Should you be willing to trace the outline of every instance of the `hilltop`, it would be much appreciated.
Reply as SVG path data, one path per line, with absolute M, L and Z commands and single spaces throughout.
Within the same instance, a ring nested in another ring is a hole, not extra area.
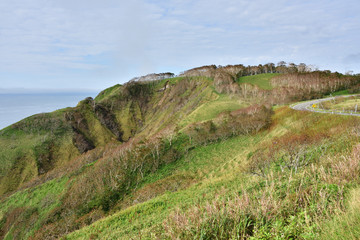
M 289 108 L 287 104 L 326 96 L 359 91 L 360 76 L 311 70 L 304 64 L 297 65 L 281 63 L 255 66 L 234 65 L 222 66 L 211 65 L 187 70 L 176 76 L 172 73 L 153 74 L 133 79 L 123 85 L 119 84 L 100 92 L 96 98 L 86 98 L 76 106 L 29 117 L 0 131 L 0 237 L 6 239 L 150 239 L 237 239 L 300 238 L 315 239 L 342 236 L 359 236 L 360 226 L 358 222 L 360 207 L 356 199 L 359 195 L 359 118 L 296 111 Z

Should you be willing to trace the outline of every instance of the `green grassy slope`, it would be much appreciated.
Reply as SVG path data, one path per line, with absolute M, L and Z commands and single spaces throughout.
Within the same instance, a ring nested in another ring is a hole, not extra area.
M 359 226 L 360 218 L 360 206 L 359 202 L 360 192 L 360 188 L 355 188 L 357 189 L 352 189 L 348 195 L 347 207 L 347 211 L 337 213 L 333 218 L 326 221 L 320 223 L 320 227 L 322 230 L 320 236 L 321 239 L 358 239 L 360 235 L 360 224 Z
M 180 122 L 180 126 L 186 126 L 189 124 L 197 122 L 206 121 L 216 118 L 220 113 L 227 111 L 232 111 L 249 106 L 244 100 L 239 98 L 233 97 L 223 94 L 217 95 L 219 94 L 212 93 L 213 97 L 209 99 L 215 98 L 203 104 L 184 119 Z
M 117 85 L 102 92 L 94 100 L 88 99 L 80 102 L 76 107 L 59 110 L 51 113 L 35 115 L 21 121 L 5 129 L 0 132 L 0 158 L 2 162 L 0 169 L 0 194 L 13 191 L 37 177 L 64 166 L 73 159 L 82 153 L 96 147 L 100 147 L 112 142 L 124 142 L 135 135 L 144 136 L 150 136 L 170 126 L 174 126 L 176 122 L 184 118 L 200 105 L 218 96 L 211 87 L 212 80 L 194 77 L 190 79 L 176 78 L 170 80 L 169 88 L 165 92 L 160 90 L 168 80 L 143 83 L 133 83 L 123 86 Z
M 0 236 L 4 239 L 26 239 L 33 235 L 36 230 L 39 229 L 47 214 L 59 204 L 64 192 L 68 178 L 65 177 L 57 180 L 53 180 L 33 189 L 20 191 L 8 198 L 6 202 L 1 203 L 0 214 L 0 219 L 2 219 L 1 225 L 5 225 L 7 232 L 1 232 Z M 16 224 L 11 226 L 5 224 L 12 218 L 16 218 Z M 29 220 L 31 221 L 31 225 L 28 224 Z
M 168 215 L 178 207 L 186 209 L 196 204 L 202 204 L 212 199 L 224 189 L 233 191 L 238 189 L 238 183 L 242 184 L 244 177 L 241 171 L 246 163 L 246 154 L 252 149 L 251 146 L 259 142 L 260 136 L 251 137 L 241 136 L 218 143 L 198 148 L 187 156 L 175 163 L 166 166 L 158 171 L 158 172 L 147 177 L 143 186 L 139 190 L 142 194 L 149 184 L 154 190 L 157 184 L 161 184 L 161 180 L 173 179 L 183 182 L 185 177 L 188 177 L 190 183 L 188 187 L 174 192 L 166 191 L 158 192 L 155 198 L 140 204 L 128 208 L 117 213 L 67 237 L 69 239 L 87 239 L 91 236 L 95 236 L 100 239 L 108 239 L 115 238 L 126 239 L 137 238 L 139 230 L 145 236 L 151 239 L 151 234 L 156 232 Z M 231 195 L 229 191 L 225 197 Z
M 199 108 L 220 97 L 213 89 L 211 79 L 193 77 L 195 78 L 179 78 L 171 79 L 168 89 L 164 91 L 159 91 L 168 80 L 160 81 L 140 86 L 140 91 L 151 91 L 144 96 L 135 89 L 122 89 L 119 85 L 101 95 L 101 98 L 96 98 L 94 103 L 90 100 L 85 100 L 79 103 L 77 107 L 70 108 L 40 116 L 34 116 L 21 122 L 19 126 L 13 126 L 3 130 L 0 142 L 4 147 L 0 153 L 7 157 L 8 167 L 3 168 L 3 182 L 8 184 L 1 184 L 5 192 L 16 189 L 19 184 L 25 184 L 30 181 L 33 186 L 58 176 L 73 174 L 72 181 L 76 181 L 80 178 L 87 177 L 88 170 L 93 168 L 91 164 L 84 168 L 79 168 L 84 163 L 98 161 L 99 155 L 114 151 L 119 144 L 114 135 L 101 121 L 98 116 L 93 110 L 93 105 L 100 104 L 106 108 L 113 108 L 115 118 L 124 133 L 125 140 L 135 135 L 140 139 L 148 138 L 168 129 L 176 128 L 177 124 Z M 76 128 L 99 149 L 95 156 L 87 155 L 80 155 L 74 143 L 71 126 Z M 50 171 L 41 178 L 37 179 L 39 172 L 38 156 L 47 153 L 45 149 L 51 149 L 52 165 Z M 12 204 L 11 198 L 5 198 L 1 206 L 4 210 L 3 217 L 4 222 L 2 226 L 7 226 L 7 215 L 19 206 Z M 58 132 L 52 123 L 56 121 L 67 126 L 62 132 Z M 43 210 L 48 218 L 52 216 L 54 210 L 48 208 Z M 39 225 L 31 225 L 34 227 L 27 230 L 32 234 L 37 230 Z M 20 217 L 26 215 L 26 207 L 21 206 Z M 237 109 L 244 105 L 238 101 L 231 110 Z M 229 109 L 224 105 L 225 109 L 217 109 L 215 115 Z M 18 153 L 22 162 L 10 162 L 17 158 Z M 11 185 L 12 178 L 14 178 L 13 189 L 5 188 Z M 66 162 L 72 162 L 77 164 L 71 164 L 66 168 Z M 45 128 L 55 129 L 48 133 Z M 135 91 L 136 95 L 125 91 Z M 7 229 L 10 235 L 12 234 L 11 229 Z M 69 118 L 70 122 L 63 119 Z M 220 99 L 226 99 L 223 95 Z M 228 98 L 226 102 L 232 102 Z M 14 224 L 11 220 L 8 224 Z M 15 152 L 8 149 L 15 149 Z M 27 217 L 25 222 L 30 220 Z M 95 206 L 99 203 L 94 202 Z M 43 124 L 36 125 L 39 122 Z M 130 86 L 136 88 L 138 86 Z
M 69 159 L 73 158 L 79 155 L 77 150 L 72 143 L 71 130 L 70 126 L 65 123 L 62 118 L 64 110 L 46 114 L 39 114 L 25 119 L 11 126 L 4 129 L 0 132 L 0 157 L 1 161 L 0 174 L 0 195 L 7 192 L 15 190 L 20 186 L 37 176 L 44 173 L 57 166 L 67 163 Z
M 262 89 L 269 90 L 273 88 L 270 81 L 271 79 L 272 78 L 279 75 L 280 74 L 274 73 L 269 73 L 265 74 L 261 74 L 249 76 L 240 77 L 237 81 L 239 83 L 249 83 L 253 85 L 255 85 Z

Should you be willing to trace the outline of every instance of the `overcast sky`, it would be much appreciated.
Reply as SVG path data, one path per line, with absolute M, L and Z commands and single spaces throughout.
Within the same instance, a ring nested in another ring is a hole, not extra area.
M 149 73 L 170 71 L 176 73 L 194 67 L 211 64 L 221 65 L 234 64 L 256 65 L 283 60 L 289 62 L 313 64 L 322 69 L 343 72 L 352 70 L 356 73 L 360 73 L 360 0 L 250 0 L 95 0 L 0 0 L 0 92 L 7 88 L 58 89 L 93 89 L 100 90 L 118 83 L 123 83 L 133 77 Z

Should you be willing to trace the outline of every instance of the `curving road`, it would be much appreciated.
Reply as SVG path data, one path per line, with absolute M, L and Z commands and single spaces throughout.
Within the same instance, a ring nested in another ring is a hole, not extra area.
M 290 106 L 292 109 L 302 111 L 308 111 L 322 113 L 326 113 L 342 115 L 359 116 L 360 116 L 360 114 L 358 113 L 352 113 L 337 111 L 333 111 L 329 110 L 327 111 L 314 109 L 312 106 L 313 104 L 317 104 L 316 105 L 322 102 L 331 100 L 337 98 L 335 97 L 327 97 L 329 98 L 318 99 L 305 102 L 301 102 Z M 340 96 L 343 97 L 347 97 L 358 96 L 360 95 L 350 95 L 346 96 Z

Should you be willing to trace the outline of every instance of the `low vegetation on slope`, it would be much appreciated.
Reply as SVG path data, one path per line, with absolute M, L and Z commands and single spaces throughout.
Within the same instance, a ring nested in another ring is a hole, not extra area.
M 344 233 L 343 229 L 357 224 L 357 205 L 352 199 L 359 190 L 359 119 L 355 117 L 297 112 L 286 107 L 275 107 L 273 105 L 314 98 L 345 89 L 353 89 L 359 82 L 359 76 L 346 76 L 326 72 L 296 73 L 294 67 L 270 65 L 247 67 L 240 65 L 221 67 L 207 66 L 186 71 L 176 78 L 164 79 L 157 75 L 155 81 L 133 81 L 104 90 L 95 99 L 87 98 L 74 107 L 47 114 L 33 116 L 5 129 L 0 132 L 0 156 L 4 164 L 1 169 L 0 237 L 6 239 L 242 239 L 312 239 L 327 238 L 325 231 L 331 227 L 333 235 L 358 236 L 358 228 L 354 227 Z
M 326 115 L 296 112 L 286 107 L 278 109 L 273 117 L 273 124 L 269 130 L 254 135 L 233 137 L 219 142 L 214 142 L 197 148 L 175 162 L 167 165 L 147 177 L 145 182 L 126 202 L 132 206 L 118 212 L 66 237 L 66 239 L 87 239 L 91 238 L 108 239 L 116 238 L 127 239 L 142 237 L 144 239 L 237 239 L 249 238 L 254 239 L 286 239 L 293 238 L 318 239 L 323 236 L 323 230 L 327 229 L 333 216 L 337 219 L 344 215 L 348 216 L 349 222 L 342 221 L 343 226 L 333 226 L 332 232 L 339 234 L 343 233 L 341 227 L 349 227 L 358 222 L 353 216 L 352 208 L 346 208 L 351 203 L 346 200 L 352 193 L 351 189 L 359 189 L 358 176 L 360 172 L 358 138 L 357 134 L 359 119 L 352 117 Z M 351 228 L 344 236 L 358 236 L 355 228 Z M 163 180 L 167 182 L 168 189 L 164 189 Z

